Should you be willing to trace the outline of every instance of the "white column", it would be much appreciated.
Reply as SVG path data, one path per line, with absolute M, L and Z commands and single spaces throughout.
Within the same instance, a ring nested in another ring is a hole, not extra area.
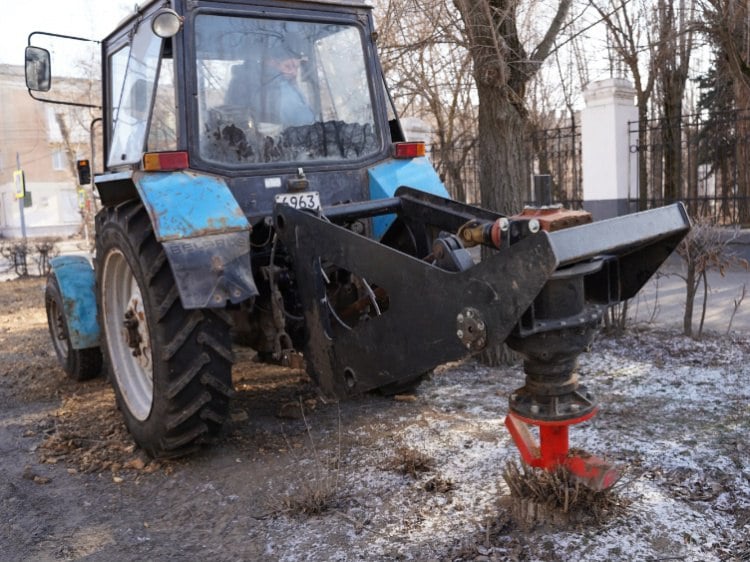
M 629 147 L 628 122 L 637 121 L 638 115 L 635 99 L 635 90 L 627 80 L 619 78 L 613 78 L 590 83 L 584 91 L 586 106 L 581 112 L 583 186 L 584 208 L 592 213 L 596 221 L 629 213 L 629 186 L 636 173 L 636 158 L 630 158 Z

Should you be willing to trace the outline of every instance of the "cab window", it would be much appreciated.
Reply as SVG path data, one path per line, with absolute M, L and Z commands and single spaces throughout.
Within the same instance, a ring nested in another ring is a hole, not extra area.
M 358 27 L 351 25 L 280 21 L 233 16 L 201 15 L 196 18 L 196 59 L 199 125 L 199 153 L 203 160 L 237 166 L 257 164 L 361 159 L 379 151 L 381 146 L 380 134 L 376 127 L 361 33 Z

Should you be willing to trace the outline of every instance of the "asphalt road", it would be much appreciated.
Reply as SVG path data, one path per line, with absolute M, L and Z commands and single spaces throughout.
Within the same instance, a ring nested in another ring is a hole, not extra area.
M 673 259 L 654 276 L 631 302 L 629 313 L 632 322 L 653 324 L 657 326 L 682 330 L 686 296 L 686 283 L 680 276 L 683 272 L 682 264 L 677 260 Z M 731 331 L 750 332 L 750 272 L 743 269 L 734 269 L 723 276 L 717 271 L 709 271 L 706 313 L 704 331 L 726 333 L 731 324 Z M 698 288 L 694 307 L 693 326 L 694 331 L 698 330 L 703 302 L 703 285 Z M 742 297 L 743 285 L 747 294 L 737 307 L 736 304 Z

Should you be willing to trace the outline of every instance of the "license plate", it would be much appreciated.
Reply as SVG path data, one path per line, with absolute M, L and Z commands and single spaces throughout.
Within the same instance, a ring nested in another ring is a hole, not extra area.
M 303 209 L 316 210 L 320 208 L 320 199 L 319 192 L 315 191 L 310 192 L 288 193 L 275 195 L 275 202 L 287 205 L 297 209 Z

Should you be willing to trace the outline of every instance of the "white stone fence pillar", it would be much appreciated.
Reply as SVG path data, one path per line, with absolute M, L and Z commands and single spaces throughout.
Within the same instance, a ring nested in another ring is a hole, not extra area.
M 588 85 L 584 91 L 585 107 L 581 113 L 582 165 L 584 208 L 592 213 L 595 221 L 626 214 L 631 211 L 629 204 L 631 183 L 635 185 L 635 175 L 637 171 L 637 158 L 631 158 L 628 127 L 629 122 L 638 121 L 638 112 L 635 103 L 635 90 L 626 79 L 614 78 L 594 82 Z

